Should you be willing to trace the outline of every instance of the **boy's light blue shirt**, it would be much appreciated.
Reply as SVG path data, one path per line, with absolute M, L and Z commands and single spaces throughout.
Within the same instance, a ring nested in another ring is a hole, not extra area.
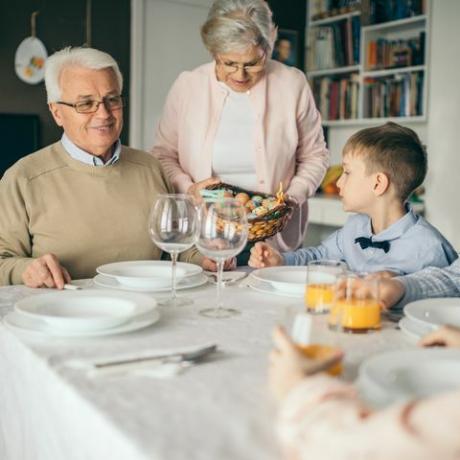
M 331 259 L 344 261 L 350 270 L 357 272 L 372 272 L 388 270 L 404 276 L 430 266 L 443 267 L 450 265 L 457 257 L 457 253 L 441 233 L 424 219 L 408 208 L 408 212 L 400 219 L 392 225 L 377 235 L 372 233 L 370 216 L 362 214 L 357 214 L 350 217 L 342 228 L 331 235 L 318 247 L 303 248 L 296 251 L 283 254 L 285 265 L 305 265 L 311 260 Z M 390 241 L 390 250 L 386 254 L 383 249 L 372 247 L 362 249 L 359 243 L 355 243 L 355 239 L 360 237 L 371 238 L 373 242 L 384 241 Z

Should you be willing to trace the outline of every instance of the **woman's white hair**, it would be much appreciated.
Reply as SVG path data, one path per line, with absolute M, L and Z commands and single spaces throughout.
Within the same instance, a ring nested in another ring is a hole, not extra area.
M 244 52 L 252 45 L 263 49 L 267 56 L 271 56 L 276 38 L 277 31 L 272 19 L 272 11 L 265 0 L 216 0 L 212 5 L 205 23 L 201 29 L 201 36 L 205 46 L 213 56 L 235 52 Z
M 48 103 L 56 102 L 61 99 L 61 90 L 59 82 L 61 73 L 64 68 L 74 66 L 88 68 L 86 69 L 98 70 L 112 68 L 116 76 L 121 93 L 123 86 L 123 78 L 117 63 L 109 54 L 99 50 L 91 48 L 75 47 L 67 47 L 55 53 L 46 60 L 45 67 L 45 83 L 47 94 L 47 99 Z

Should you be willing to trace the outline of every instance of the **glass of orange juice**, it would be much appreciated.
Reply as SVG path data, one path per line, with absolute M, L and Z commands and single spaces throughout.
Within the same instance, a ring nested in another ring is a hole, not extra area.
M 336 260 L 320 260 L 308 262 L 307 269 L 305 295 L 305 306 L 308 312 L 313 313 L 324 313 L 328 312 L 335 301 L 335 290 L 338 277 L 343 276 L 346 271 L 346 267 L 344 263 Z
M 350 274 L 342 277 L 338 280 L 336 288 L 336 297 L 334 306 L 331 308 L 328 321 L 330 328 L 343 330 L 344 332 L 361 333 L 366 333 L 380 329 L 381 323 L 381 310 L 378 297 L 379 287 L 379 280 L 376 278 L 370 278 L 364 273 L 362 274 Z
M 319 318 L 314 315 L 300 311 L 294 311 L 292 310 L 287 312 L 287 327 L 293 341 L 304 356 L 312 360 L 323 360 L 331 357 L 340 352 L 340 348 L 329 343 L 326 335 L 320 331 L 321 327 L 316 323 Z M 343 371 L 342 363 L 339 362 L 330 366 L 326 371 L 329 375 L 336 376 L 341 375 Z

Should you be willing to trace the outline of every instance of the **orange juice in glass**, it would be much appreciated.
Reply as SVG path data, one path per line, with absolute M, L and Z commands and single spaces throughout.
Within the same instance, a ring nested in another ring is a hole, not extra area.
M 328 260 L 312 261 L 307 264 L 307 272 L 305 294 L 305 305 L 308 312 L 315 313 L 324 313 L 329 311 L 335 300 L 335 289 L 337 278 L 345 273 L 345 266 L 341 261 Z
M 337 296 L 335 304 L 331 309 L 329 320 L 330 327 L 335 328 L 341 328 L 344 332 L 365 333 L 379 329 L 381 324 L 381 310 L 378 297 L 378 279 L 368 279 L 365 274 L 344 277 L 338 283 L 337 292 Z

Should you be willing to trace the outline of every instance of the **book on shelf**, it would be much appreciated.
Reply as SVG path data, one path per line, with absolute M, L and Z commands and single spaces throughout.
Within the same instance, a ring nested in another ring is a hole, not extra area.
M 335 120 L 356 119 L 358 116 L 358 97 L 359 79 L 358 74 L 354 73 L 346 76 L 322 77 L 318 77 L 313 80 L 312 87 L 314 97 L 317 105 L 324 120 Z
M 362 22 L 363 25 L 367 25 L 378 24 L 425 14 L 425 0 L 361 0 Z
M 408 39 L 390 40 L 383 38 L 372 40 L 367 43 L 366 70 L 370 70 L 387 69 L 420 65 L 424 65 L 425 32 L 421 31 L 418 37 Z
M 313 21 L 335 16 L 348 13 L 355 11 L 359 11 L 360 9 L 361 0 L 313 0 L 312 4 L 312 8 L 311 19 Z
M 364 89 L 367 105 L 364 116 L 368 118 L 391 117 L 407 117 L 418 116 L 423 113 L 423 84 L 424 76 L 423 72 L 412 72 L 377 78 L 367 78 L 364 82 Z
M 331 69 L 349 66 L 358 65 L 360 58 L 359 54 L 360 46 L 360 19 L 357 15 L 327 25 L 310 28 L 308 33 L 307 54 L 307 71 Z

